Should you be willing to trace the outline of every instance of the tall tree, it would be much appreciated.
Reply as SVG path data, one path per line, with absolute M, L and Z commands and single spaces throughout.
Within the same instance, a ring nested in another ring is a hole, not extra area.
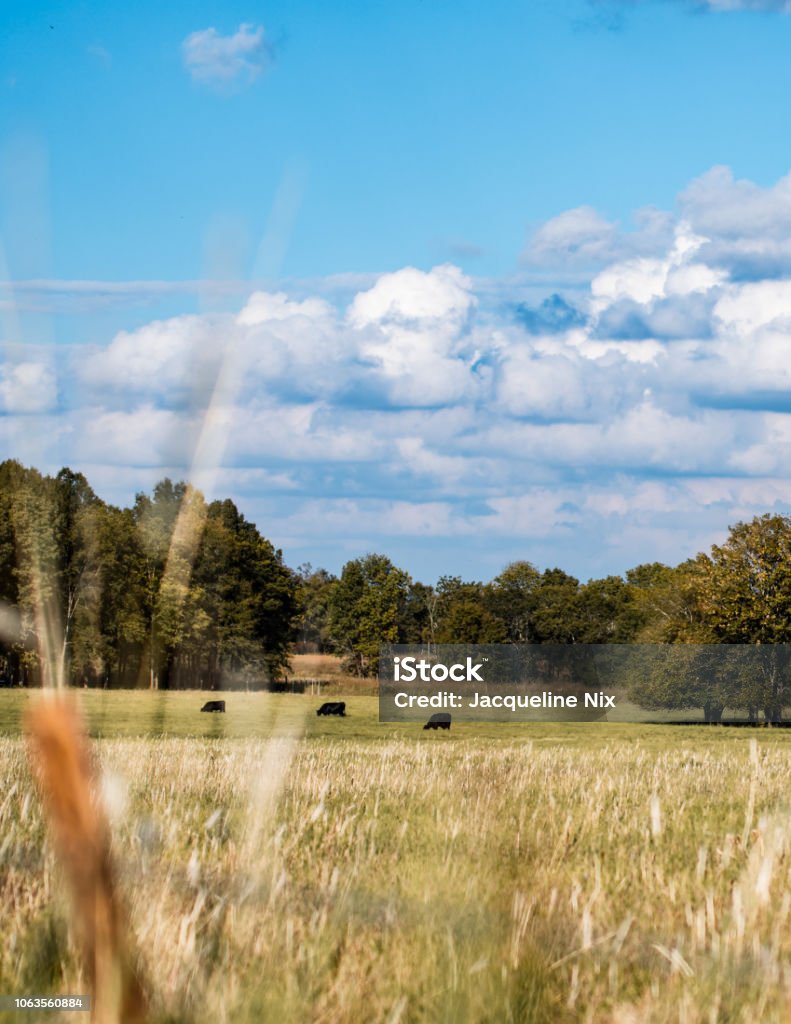
M 733 526 L 724 544 L 712 546 L 710 555 L 700 555 L 695 561 L 694 583 L 702 620 L 716 642 L 730 644 L 783 644 L 791 642 L 791 517 L 767 514 Z M 779 720 L 791 686 L 786 672 L 775 657 L 766 657 L 761 662 L 759 678 L 752 690 L 752 698 L 763 708 L 765 719 L 772 721 Z
M 619 576 L 610 576 L 592 580 L 580 588 L 575 605 L 577 624 L 576 641 L 586 644 L 626 643 L 632 641 L 636 635 L 642 621 L 641 611 L 630 586 Z
M 698 586 L 702 613 L 717 639 L 729 643 L 783 643 L 791 641 L 791 518 L 780 515 L 764 515 L 746 523 L 739 523 L 732 527 L 724 544 L 712 546 L 710 555 L 697 558 Z
M 99 522 L 104 507 L 83 475 L 64 467 L 55 477 L 53 485 L 53 522 L 54 538 L 58 553 L 58 582 L 61 631 L 60 672 L 65 679 L 72 671 L 82 678 L 100 676 L 104 667 L 99 616 L 99 606 L 101 594 L 101 560 L 98 542 Z
M 283 563 L 282 555 L 239 512 L 231 500 L 207 506 L 201 494 L 182 482 L 159 481 L 151 496 L 138 493 L 133 509 L 116 509 L 100 501 L 83 475 L 66 468 L 52 479 L 13 462 L 0 463 L 0 598 L 6 635 L 0 637 L 0 670 L 17 682 L 38 682 L 45 666 L 69 681 L 109 685 L 217 685 L 221 677 L 263 680 L 277 676 L 285 668 L 296 615 L 296 577 Z M 10 637 L 7 623 L 15 618 L 19 625 Z
M 56 681 L 61 669 L 59 638 L 61 625 L 60 590 L 60 561 L 53 523 L 55 516 L 52 481 L 33 469 L 26 469 L 17 462 L 9 461 L 0 465 L 0 530 L 4 567 L 8 575 L 2 586 L 3 592 L 10 598 L 18 616 L 17 636 L 6 647 L 10 670 L 14 679 L 21 682 Z M 46 654 L 43 662 L 39 656 L 42 651 Z
M 398 643 L 404 640 L 404 616 L 411 582 L 407 573 L 397 568 L 385 555 L 370 554 L 348 562 L 343 568 L 341 576 L 332 592 L 330 602 L 330 634 L 337 650 L 345 656 L 352 671 L 361 676 L 374 675 L 377 670 L 380 645 Z
M 436 642 L 438 622 L 438 614 L 440 597 L 434 587 L 416 581 L 411 583 L 403 615 L 403 642 L 413 644 L 426 644 L 430 646 Z
M 486 588 L 479 582 L 464 582 L 460 577 L 445 576 L 440 578 L 437 585 L 438 603 L 438 624 L 436 634 L 437 642 L 444 644 L 501 643 L 507 639 L 506 627 L 500 619 L 488 609 L 486 599 Z
M 557 568 L 544 570 L 536 590 L 536 606 L 533 619 L 535 642 L 550 644 L 565 644 L 577 642 L 580 634 L 580 623 L 578 613 L 578 603 L 579 581 L 574 577 Z
M 314 569 L 309 562 L 299 566 L 296 573 L 298 583 L 297 590 L 297 600 L 299 609 L 297 627 L 297 642 L 305 652 L 314 651 L 322 654 L 329 650 L 330 643 L 329 630 L 329 606 L 332 591 L 337 581 L 336 577 L 324 569 Z
M 743 666 L 739 657 L 741 650 L 734 650 L 736 657 L 725 657 L 721 645 L 665 644 L 661 645 L 639 645 L 623 667 L 628 669 L 625 680 L 631 700 L 648 709 L 675 710 L 702 708 L 706 722 L 720 722 L 726 707 L 737 708 L 745 705 L 744 685 L 749 674 L 748 666 Z
M 487 588 L 486 601 L 489 610 L 504 624 L 507 638 L 511 643 L 531 643 L 535 637 L 534 617 L 538 599 L 537 594 L 541 581 L 541 573 L 529 561 L 515 561 L 506 566 Z
M 142 559 L 142 575 L 144 582 L 144 612 L 148 627 L 147 652 L 149 687 L 155 689 L 159 687 L 163 671 L 167 674 L 167 647 L 173 636 L 174 625 L 170 611 L 175 594 L 169 593 L 161 596 L 160 591 L 173 533 L 187 486 L 183 483 L 174 484 L 168 477 L 156 484 L 151 499 L 144 493 L 137 493 L 133 511 Z M 167 678 L 161 681 L 167 685 Z

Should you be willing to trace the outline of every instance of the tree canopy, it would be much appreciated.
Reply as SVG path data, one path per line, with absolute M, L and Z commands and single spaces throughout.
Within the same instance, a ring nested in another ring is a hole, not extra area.
M 5 677 L 13 682 L 37 683 L 51 664 L 64 680 L 80 685 L 218 686 L 222 683 L 276 678 L 286 666 L 297 614 L 297 579 L 274 548 L 228 499 L 207 505 L 201 493 L 182 483 L 159 481 L 151 495 L 138 494 L 131 509 L 120 509 L 100 501 L 83 475 L 64 468 L 52 479 L 11 461 L 0 464 L 0 600 L 16 614 L 17 628 L 0 641 L 0 659 Z M 42 663 L 39 653 L 51 646 L 56 637 L 57 646 Z

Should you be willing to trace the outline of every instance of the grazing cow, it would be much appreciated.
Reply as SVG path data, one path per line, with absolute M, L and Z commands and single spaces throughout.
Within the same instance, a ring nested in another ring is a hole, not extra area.
M 317 716 L 328 716 L 332 715 L 336 716 L 345 717 L 346 713 L 345 709 L 346 707 L 345 702 L 325 702 L 316 712 Z
M 213 700 L 211 701 L 207 701 L 201 709 L 201 712 L 220 712 L 224 713 L 226 710 L 225 700 Z
M 448 713 L 443 712 L 433 714 L 426 724 L 424 726 L 424 730 L 430 730 L 443 729 L 450 730 L 451 724 L 451 715 Z

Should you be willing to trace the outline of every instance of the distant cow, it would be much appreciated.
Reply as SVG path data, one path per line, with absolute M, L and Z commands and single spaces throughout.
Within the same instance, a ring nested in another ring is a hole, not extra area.
M 332 715 L 336 716 L 345 717 L 346 713 L 345 709 L 346 707 L 345 702 L 325 702 L 316 712 L 317 716 L 328 716 Z
M 424 726 L 424 730 L 430 730 L 443 729 L 450 730 L 451 724 L 451 715 L 448 713 L 434 713 Z
M 225 700 L 214 700 L 212 701 L 207 701 L 201 709 L 201 712 L 220 712 L 225 713 L 226 709 Z

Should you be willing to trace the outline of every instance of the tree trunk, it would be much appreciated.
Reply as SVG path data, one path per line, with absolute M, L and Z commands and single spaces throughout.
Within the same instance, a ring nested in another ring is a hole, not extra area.
M 712 723 L 717 723 L 721 722 L 724 709 L 724 706 L 713 704 L 706 704 L 704 707 L 704 721 Z

